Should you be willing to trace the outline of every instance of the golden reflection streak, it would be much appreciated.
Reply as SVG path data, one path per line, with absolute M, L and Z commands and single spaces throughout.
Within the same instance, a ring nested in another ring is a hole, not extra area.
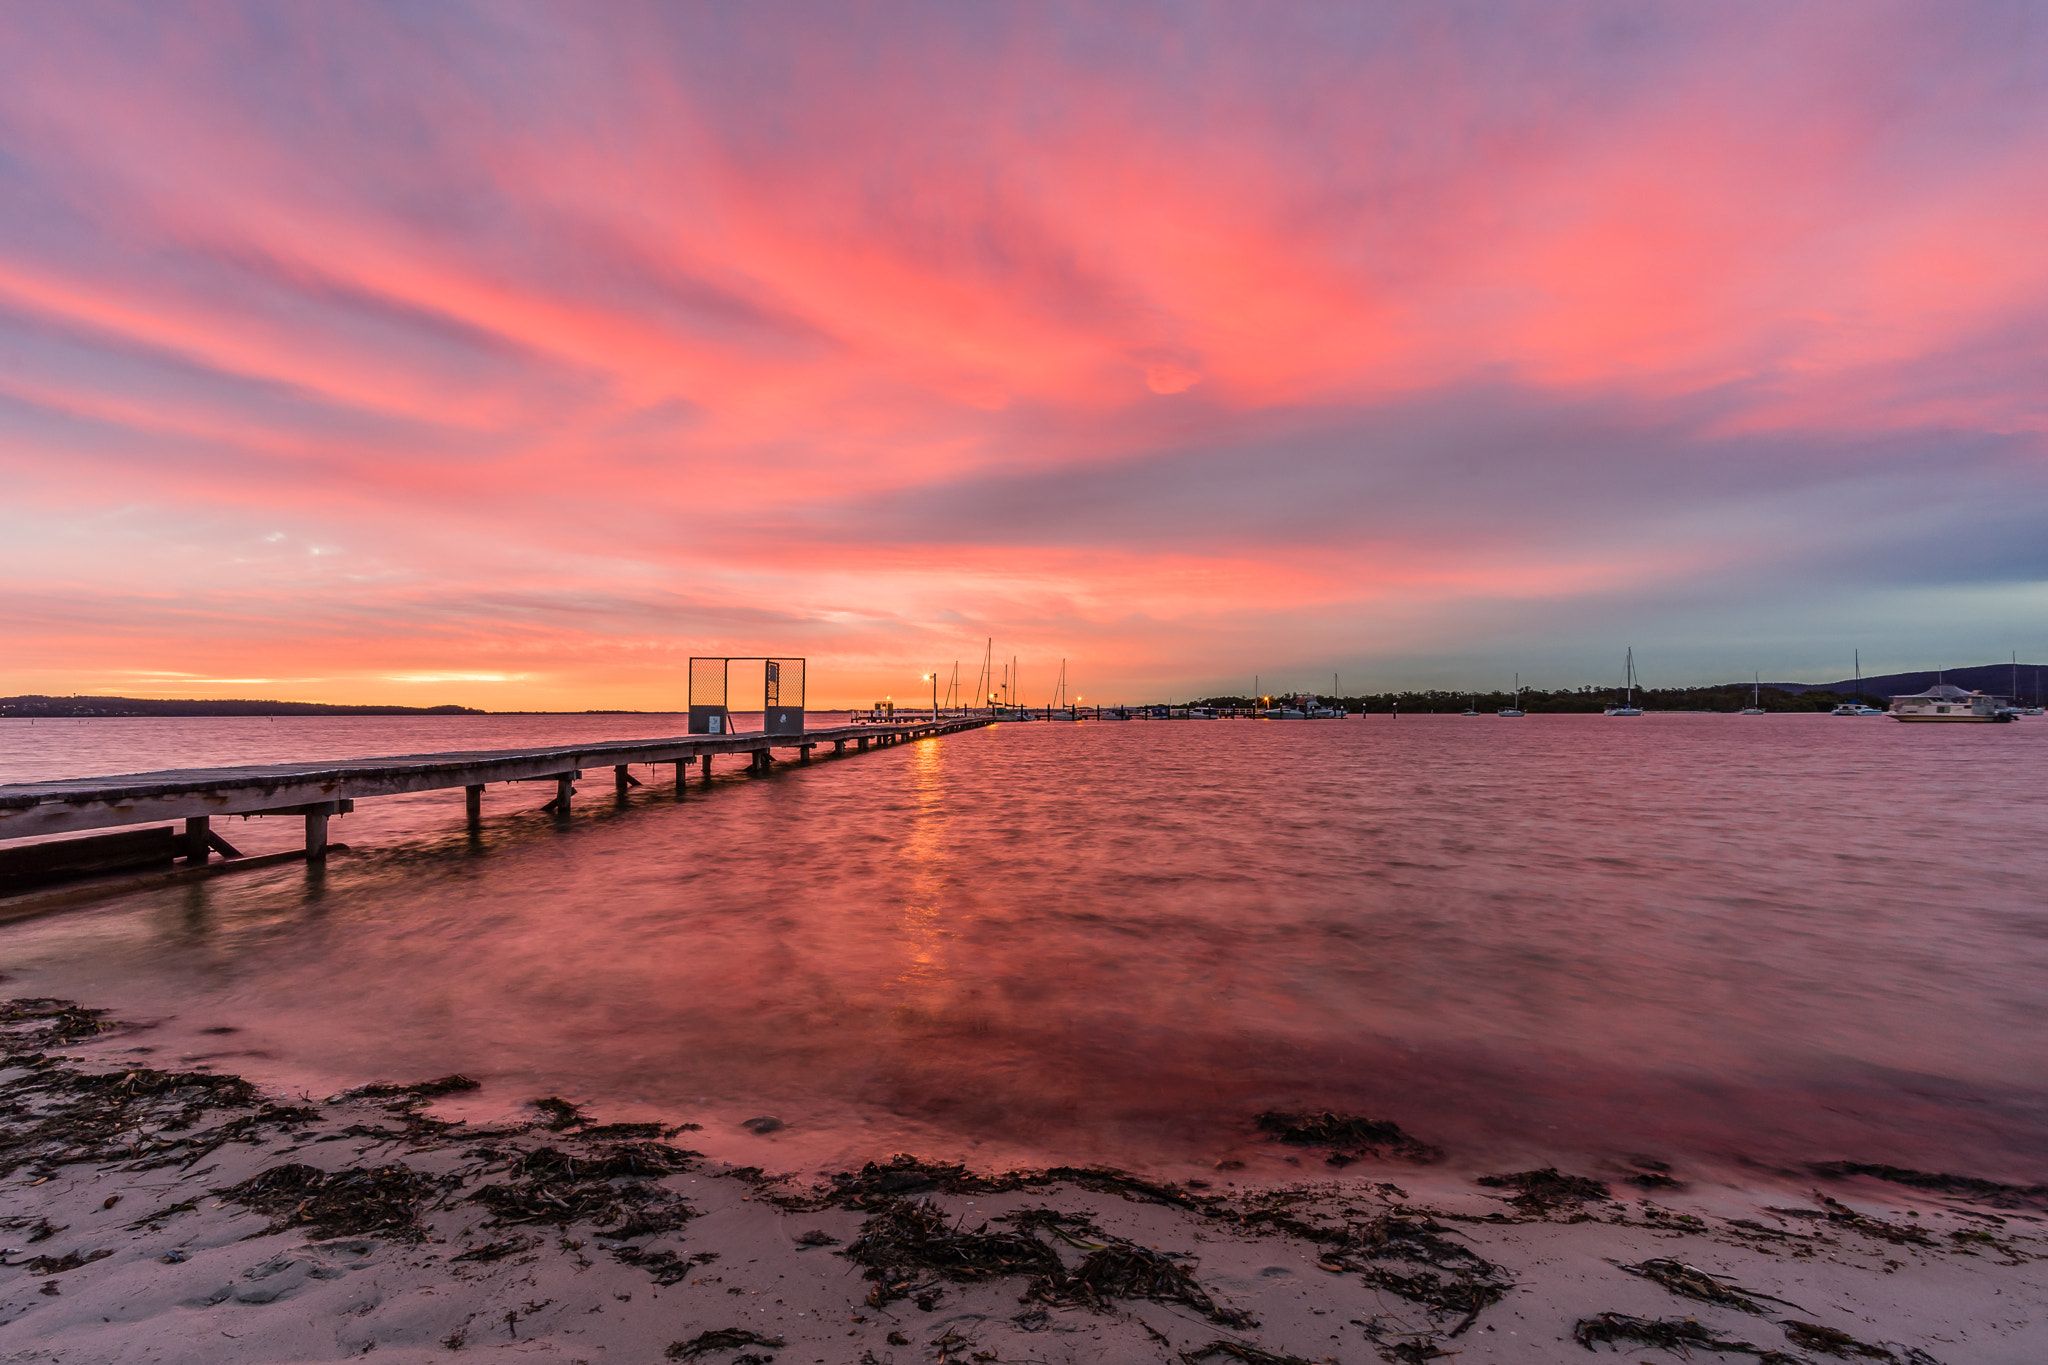
M 945 808 L 945 746 L 935 738 L 917 742 L 912 751 L 914 804 L 908 831 L 899 848 L 910 869 L 908 890 L 900 916 L 908 949 L 906 966 L 894 982 L 900 988 L 936 986 L 945 977 L 944 942 L 953 935 L 944 925 L 943 907 Z

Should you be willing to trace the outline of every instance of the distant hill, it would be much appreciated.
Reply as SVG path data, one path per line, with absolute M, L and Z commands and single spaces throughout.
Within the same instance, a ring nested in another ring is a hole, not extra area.
M 1887 697 L 1922 692 L 1939 682 L 2006 697 L 2013 692 L 2013 664 L 2003 663 L 1944 670 L 1867 676 L 1859 684 L 1853 679 L 1817 684 L 1779 682 L 1763 685 L 1796 695 L 1812 691 L 1832 691 L 1848 698 L 1859 689 L 1867 696 Z M 2018 666 L 2018 690 L 2021 697 L 2031 701 L 2038 688 L 2048 694 L 2048 665 L 2023 663 Z
M 0 698 L 0 717 L 25 718 L 281 716 L 486 715 L 485 711 L 453 705 L 430 707 L 340 705 L 319 703 L 246 700 L 142 699 L 100 696 L 57 697 L 28 695 Z

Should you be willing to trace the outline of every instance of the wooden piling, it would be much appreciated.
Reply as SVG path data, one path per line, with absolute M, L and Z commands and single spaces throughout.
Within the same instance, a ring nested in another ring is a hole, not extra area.
M 481 822 L 481 801 L 484 790 L 484 784 L 473 784 L 465 787 L 465 799 L 466 819 L 472 826 Z
M 185 818 L 185 862 L 194 865 L 205 864 L 209 854 L 210 817 L 199 816 Z
M 309 862 L 324 861 L 327 854 L 329 817 L 328 812 L 308 810 L 304 816 L 305 826 L 305 856 Z

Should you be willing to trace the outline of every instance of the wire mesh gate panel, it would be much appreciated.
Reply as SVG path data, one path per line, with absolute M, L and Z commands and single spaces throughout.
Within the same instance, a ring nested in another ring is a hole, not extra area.
M 689 733 L 732 733 L 731 703 L 732 664 L 762 665 L 762 708 L 766 734 L 803 734 L 805 727 L 806 660 L 802 658 L 734 657 L 692 657 L 689 662 Z M 742 669 L 742 688 L 746 686 L 750 669 Z
M 689 661 L 689 734 L 719 734 L 731 732 L 728 693 L 730 660 L 725 658 L 692 657 Z
M 771 734 L 802 734 L 805 728 L 805 660 L 800 658 L 769 659 L 762 660 L 764 667 L 764 729 Z

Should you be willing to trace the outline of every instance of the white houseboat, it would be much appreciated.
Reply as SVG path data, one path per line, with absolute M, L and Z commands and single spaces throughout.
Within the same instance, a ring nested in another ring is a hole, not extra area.
M 2013 718 L 2004 698 L 1967 690 L 1946 683 L 1938 684 L 1922 693 L 1892 697 L 1889 714 L 1893 719 L 1903 722 L 1979 723 L 2010 722 Z

